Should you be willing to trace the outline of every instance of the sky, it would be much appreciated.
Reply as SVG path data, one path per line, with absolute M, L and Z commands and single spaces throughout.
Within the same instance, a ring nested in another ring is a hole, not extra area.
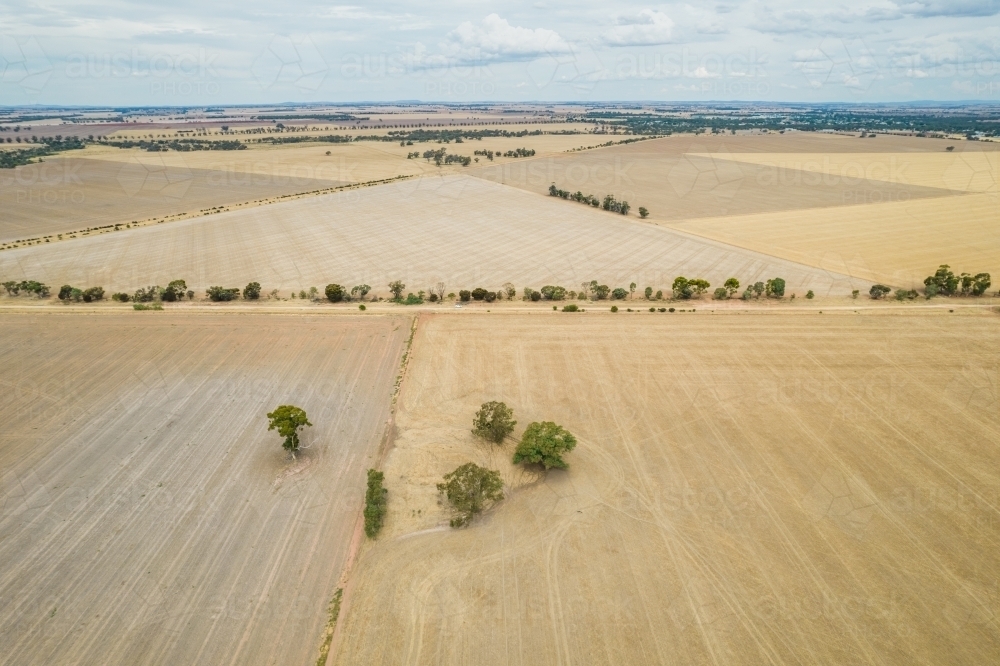
M 166 3 L 139 3 L 110 0 L 0 1 L 0 105 L 189 106 L 294 102 L 428 101 L 448 103 L 554 101 L 785 101 L 811 102 L 1000 101 L 1000 0 L 886 0 L 839 2 L 724 0 L 714 3 L 556 2 L 478 1 L 388 2 L 352 5 L 307 1 L 273 2 L 246 0 L 233 6 L 183 0 Z

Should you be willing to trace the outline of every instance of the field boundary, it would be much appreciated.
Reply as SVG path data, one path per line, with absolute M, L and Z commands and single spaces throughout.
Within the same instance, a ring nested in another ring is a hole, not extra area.
M 376 457 L 373 468 L 382 469 L 386 457 L 393 445 L 396 434 L 396 410 L 397 400 L 411 355 L 412 344 L 417 330 L 421 314 L 413 317 L 409 336 L 405 344 L 403 353 L 401 357 L 399 374 L 394 387 L 390 407 L 390 413 L 382 439 L 376 453 Z M 348 556 L 338 586 L 339 595 L 338 602 L 338 617 L 345 616 L 349 612 L 352 587 L 350 573 L 358 558 L 364 538 L 363 521 L 363 512 L 360 511 L 355 527 Z M 333 630 L 326 644 L 326 658 L 323 663 L 330 664 L 333 657 L 337 652 L 341 636 L 342 622 L 334 621 Z

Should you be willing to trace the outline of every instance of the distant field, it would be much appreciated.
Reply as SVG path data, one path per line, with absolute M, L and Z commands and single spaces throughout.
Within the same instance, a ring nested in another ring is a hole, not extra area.
M 960 158 L 943 150 L 954 142 L 926 139 L 863 139 L 828 135 L 795 133 L 783 135 L 681 135 L 553 157 L 545 157 L 503 166 L 489 166 L 476 169 L 473 174 L 491 181 L 544 194 L 551 184 L 569 191 L 602 197 L 608 193 L 630 202 L 635 216 L 640 205 L 648 209 L 652 220 L 671 222 L 696 218 L 834 207 L 881 201 L 917 200 L 948 195 L 952 192 L 936 180 L 908 182 L 883 176 L 898 161 L 906 174 L 907 157 L 890 152 L 883 156 L 886 168 L 859 172 L 852 167 L 846 175 L 851 177 L 825 178 L 802 170 L 803 161 L 819 161 L 821 167 L 828 156 L 839 163 L 873 162 L 871 151 L 855 158 L 854 150 L 875 149 L 904 151 L 919 148 L 937 152 L 950 163 Z M 801 153 L 801 159 L 791 159 Z
M 1000 276 L 1000 203 L 995 193 L 977 193 L 928 199 L 857 206 L 694 219 L 669 223 L 669 227 L 841 273 L 908 288 L 922 288 L 924 279 L 940 264 L 947 263 L 957 272 L 988 272 Z
M 159 153 L 131 151 L 120 160 L 90 159 L 79 157 L 50 157 L 43 162 L 0 171 L 0 206 L 5 211 L 0 218 L 0 241 L 34 238 L 93 227 L 139 220 L 276 196 L 332 187 L 338 182 L 313 178 L 310 172 L 298 172 L 282 177 L 250 177 L 246 174 L 192 166 L 184 159 L 163 159 Z
M 393 384 L 411 321 L 401 318 L 211 316 L 133 313 L 126 315 L 5 316 L 0 323 L 0 361 L 3 365 L 0 446 L 0 599 L 0 662 L 14 664 L 240 664 L 311 663 L 316 659 L 330 601 L 345 563 L 363 497 L 366 473 L 385 430 Z M 266 412 L 285 402 L 306 408 L 314 427 L 306 429 L 298 461 L 289 460 L 276 433 L 267 431 Z
M 363 549 L 348 589 L 334 664 L 603 664 L 996 663 L 1000 658 L 997 629 L 1000 522 L 996 452 L 1000 421 L 996 347 L 1000 342 L 995 314 L 887 316 L 845 315 L 631 315 L 519 317 L 438 316 L 421 320 L 399 402 L 398 435 L 385 465 L 390 515 L 383 535 Z M 469 431 L 478 404 L 496 398 L 513 406 L 520 434 L 530 421 L 555 420 L 580 438 L 567 472 L 529 473 L 509 465 L 513 442 L 497 447 L 476 440 Z M 434 485 L 443 474 L 470 460 L 502 471 L 507 498 L 467 530 L 450 530 Z
M 786 278 L 789 292 L 848 295 L 854 284 L 841 274 L 809 267 L 640 222 L 636 220 L 469 177 L 457 176 L 421 179 L 262 206 L 98 236 L 0 252 L 0 276 L 4 279 L 36 279 L 55 285 L 100 285 L 111 291 L 127 291 L 180 278 L 199 291 L 216 284 L 242 286 L 254 279 L 265 289 L 296 290 L 338 282 L 345 285 L 368 283 L 383 297 L 391 280 L 402 279 L 410 291 L 426 290 L 443 280 L 448 292 L 480 286 L 496 289 L 509 280 L 519 288 L 558 283 L 573 291 L 594 278 L 613 287 L 636 283 L 640 293 L 645 286 L 668 290 L 675 276 L 704 277 L 717 286 L 733 275 L 745 283 L 777 277 Z

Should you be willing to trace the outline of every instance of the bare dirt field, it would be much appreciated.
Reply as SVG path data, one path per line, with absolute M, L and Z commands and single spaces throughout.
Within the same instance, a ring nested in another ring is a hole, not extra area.
M 306 664 L 316 660 L 328 605 L 338 584 L 363 501 L 366 468 L 372 465 L 389 417 L 391 396 L 410 322 L 407 318 L 331 316 L 325 317 L 142 313 L 123 315 L 7 315 L 0 320 L 0 382 L 5 398 L 0 408 L 0 480 L 0 640 L 3 664 Z M 292 462 L 275 432 L 267 432 L 266 412 L 287 402 L 306 408 L 314 427 L 305 429 L 302 454 Z
M 994 193 L 976 193 L 930 199 L 869 204 L 858 206 L 713 217 L 670 222 L 669 227 L 840 273 L 845 273 L 865 279 L 913 289 L 923 288 L 923 281 L 939 264 L 946 263 L 958 272 L 1000 274 L 1000 202 Z
M 962 150 L 975 150 L 982 155 L 979 144 L 904 137 L 879 137 L 874 140 L 819 134 L 792 133 L 760 135 L 681 135 L 553 157 L 543 157 L 501 166 L 481 167 L 472 173 L 483 178 L 540 193 L 553 184 L 563 189 L 602 197 L 607 193 L 630 202 L 636 215 L 638 206 L 648 207 L 652 220 L 673 221 L 694 218 L 841 206 L 880 201 L 915 200 L 951 194 L 943 179 L 919 178 L 920 166 L 907 160 L 911 152 L 921 164 L 928 160 L 919 150 L 941 156 L 943 173 L 951 163 L 960 162 Z M 831 161 L 838 169 L 836 178 L 825 178 L 805 168 L 816 162 L 819 171 Z M 978 156 L 974 161 L 979 168 L 991 162 Z M 945 145 L 958 146 L 957 153 L 946 152 Z M 802 154 L 796 161 L 787 156 Z M 951 181 L 961 184 L 957 174 Z M 905 176 L 914 173 L 912 182 Z
M 539 315 L 518 317 L 440 316 L 421 319 L 399 401 L 398 433 L 385 465 L 390 511 L 384 534 L 364 548 L 347 590 L 331 663 L 402 664 L 876 663 L 881 664 L 993 663 L 1000 659 L 1000 572 L 997 447 L 1000 436 L 1000 376 L 995 348 L 1000 341 L 996 313 L 948 314 L 734 315 Z M 496 398 L 514 407 L 520 434 L 530 421 L 553 420 L 569 428 L 580 440 L 567 471 L 523 471 L 508 464 L 514 444 L 495 447 L 476 440 L 469 431 L 478 404 Z M 449 529 L 434 485 L 444 473 L 469 460 L 501 470 L 507 498 L 466 530 Z
M 78 157 L 50 157 L 43 162 L 0 171 L 0 206 L 5 211 L 0 220 L 0 241 L 10 241 L 82 230 L 86 228 L 145 219 L 277 196 L 326 188 L 339 184 L 330 180 L 313 178 L 309 173 L 255 177 L 242 173 L 188 166 L 186 158 L 165 160 L 159 153 L 133 153 L 121 160 L 89 159 Z
M 450 292 L 482 286 L 493 290 L 509 280 L 518 287 L 557 284 L 576 290 L 582 282 L 595 279 L 612 286 L 628 287 L 630 282 L 668 290 L 675 276 L 703 277 L 717 286 L 732 275 L 745 282 L 785 277 L 790 291 L 849 294 L 853 283 L 842 275 L 699 238 L 603 211 L 459 175 L 413 180 L 239 210 L 104 235 L 0 252 L 0 276 L 4 279 L 35 279 L 54 285 L 99 285 L 110 291 L 127 291 L 180 278 L 199 291 L 213 285 L 240 286 L 257 280 L 265 289 L 298 290 L 335 282 L 349 286 L 366 283 L 385 296 L 389 281 L 401 278 L 414 293 L 443 281 Z

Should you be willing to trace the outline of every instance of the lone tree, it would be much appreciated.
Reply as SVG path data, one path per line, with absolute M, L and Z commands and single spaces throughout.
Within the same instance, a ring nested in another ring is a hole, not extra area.
M 765 288 L 767 296 L 773 298 L 783 298 L 786 284 L 784 279 L 780 278 L 774 278 L 767 281 Z
M 294 459 L 295 453 L 299 448 L 299 439 L 298 430 L 304 426 L 312 426 L 308 419 L 305 411 L 298 407 L 290 405 L 282 405 L 266 415 L 269 420 L 269 431 L 277 429 L 280 436 L 284 437 L 283 448 L 289 451 Z
M 879 300 L 887 294 L 891 292 L 891 288 L 886 285 L 880 284 L 874 284 L 870 289 L 870 297 L 874 300 Z
M 388 491 L 383 487 L 384 473 L 369 468 L 367 472 L 368 480 L 364 513 L 366 535 L 370 538 L 374 538 L 382 526 L 387 509 L 386 495 Z
M 731 277 L 725 281 L 724 286 L 730 298 L 739 290 L 740 284 L 739 280 L 735 277 Z
M 513 459 L 514 465 L 522 462 L 533 463 L 541 463 L 547 469 L 554 467 L 564 469 L 568 467 L 567 463 L 561 458 L 563 454 L 575 448 L 577 441 L 573 435 L 560 426 L 552 422 L 534 422 L 528 426 L 515 452 Z
M 502 481 L 498 471 L 486 469 L 470 462 L 459 467 L 452 472 L 444 476 L 444 482 L 437 485 L 438 490 L 443 493 L 451 505 L 455 514 L 449 524 L 454 528 L 464 527 L 469 524 L 477 513 L 481 513 L 488 504 L 503 500 Z
M 395 300 L 399 301 L 402 297 L 402 293 L 404 290 L 406 285 L 400 280 L 396 280 L 390 283 L 389 283 L 388 287 L 392 293 Z
M 329 301 L 334 303 L 341 302 L 344 298 L 345 293 L 343 287 L 338 284 L 328 284 L 325 288 L 325 294 Z
M 499 444 L 513 431 L 516 422 L 513 418 L 513 410 L 504 403 L 496 401 L 491 401 L 482 404 L 473 421 L 473 433 L 489 441 Z
M 243 289 L 243 298 L 246 300 L 257 300 L 260 298 L 261 286 L 258 282 L 251 282 Z

